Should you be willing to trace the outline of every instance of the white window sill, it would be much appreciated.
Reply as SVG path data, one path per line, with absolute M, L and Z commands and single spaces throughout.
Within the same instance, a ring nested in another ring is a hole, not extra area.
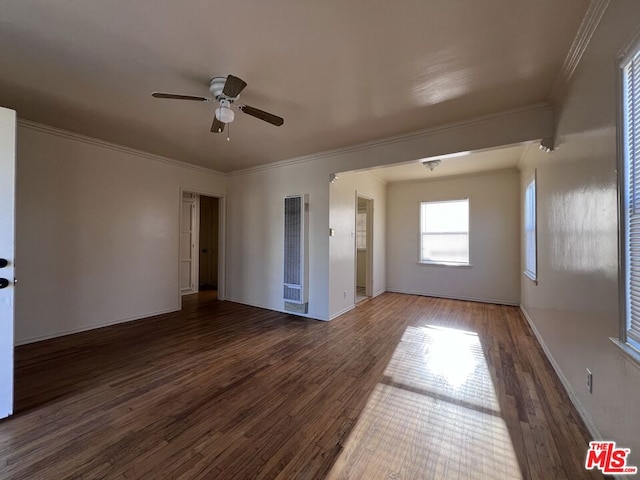
M 473 264 L 467 263 L 462 263 L 446 262 L 424 261 L 419 261 L 418 263 L 419 265 L 440 266 L 452 267 L 463 268 L 471 268 Z
M 619 339 L 620 338 L 610 337 L 610 340 L 629 358 L 636 367 L 640 368 L 640 353 Z
M 528 278 L 536 285 L 538 285 L 538 281 L 536 276 L 532 273 L 528 271 L 524 271 L 523 274 Z

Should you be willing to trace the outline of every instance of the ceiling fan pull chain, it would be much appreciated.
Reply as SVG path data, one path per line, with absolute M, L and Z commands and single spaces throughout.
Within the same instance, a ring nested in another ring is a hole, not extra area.
M 231 124 L 228 124 L 227 127 L 227 141 L 230 141 L 230 132 Z

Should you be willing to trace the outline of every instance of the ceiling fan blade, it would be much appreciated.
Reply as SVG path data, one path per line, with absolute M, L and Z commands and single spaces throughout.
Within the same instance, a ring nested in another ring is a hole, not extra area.
M 155 98 L 169 99 L 186 100 L 205 102 L 210 102 L 212 99 L 205 97 L 195 96 L 175 94 L 164 93 L 158 92 L 153 92 L 152 95 Z
M 228 75 L 223 90 L 223 94 L 230 98 L 234 98 L 238 96 L 247 85 L 248 84 L 241 79 L 232 75 Z
M 275 115 L 253 107 L 246 105 L 238 105 L 238 108 L 245 113 L 267 122 L 276 126 L 280 126 L 284 124 L 284 119 L 280 117 Z
M 224 129 L 226 124 L 225 123 L 220 121 L 217 117 L 214 116 L 214 119 L 211 128 L 211 132 L 214 133 L 221 133 Z

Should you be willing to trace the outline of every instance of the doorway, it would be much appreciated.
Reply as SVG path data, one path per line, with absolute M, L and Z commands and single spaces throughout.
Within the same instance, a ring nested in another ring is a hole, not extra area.
M 372 284 L 373 274 L 373 264 L 372 260 L 373 256 L 373 199 L 360 195 L 356 194 L 356 229 L 355 256 L 356 260 L 355 271 L 355 303 L 357 304 L 371 297 L 373 288 Z
M 200 204 L 199 227 L 199 248 L 198 252 L 199 260 L 198 290 L 218 290 L 218 246 L 219 202 L 218 198 L 200 195 Z
M 224 198 L 186 191 L 181 191 L 180 245 L 180 294 L 185 295 L 207 290 L 216 292 L 217 299 L 223 300 L 224 295 L 223 289 L 224 281 L 224 245 L 223 241 L 224 213 Z

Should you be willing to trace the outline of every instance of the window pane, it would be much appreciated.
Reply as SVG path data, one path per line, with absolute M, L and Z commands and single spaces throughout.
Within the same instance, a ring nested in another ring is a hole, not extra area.
M 468 232 L 468 200 L 460 201 L 423 203 L 423 233 L 454 232 Z
M 525 198 L 524 216 L 525 240 L 525 271 L 535 279 L 537 274 L 537 255 L 536 232 L 536 190 L 535 179 L 526 187 Z
M 423 240 L 422 259 L 425 261 L 444 262 L 459 263 L 468 263 L 468 233 L 455 233 L 453 234 L 423 234 Z
M 624 151 L 625 173 L 624 197 L 625 229 L 625 263 L 626 277 L 625 281 L 626 305 L 625 325 L 626 335 L 626 343 L 640 352 L 640 252 L 638 248 L 640 244 L 640 77 L 640 58 L 638 52 L 624 69 L 624 94 L 623 117 Z
M 469 263 L 469 236 L 468 232 L 469 220 L 469 203 L 468 199 L 454 201 L 440 202 L 422 202 L 421 207 L 421 261 L 449 263 Z

